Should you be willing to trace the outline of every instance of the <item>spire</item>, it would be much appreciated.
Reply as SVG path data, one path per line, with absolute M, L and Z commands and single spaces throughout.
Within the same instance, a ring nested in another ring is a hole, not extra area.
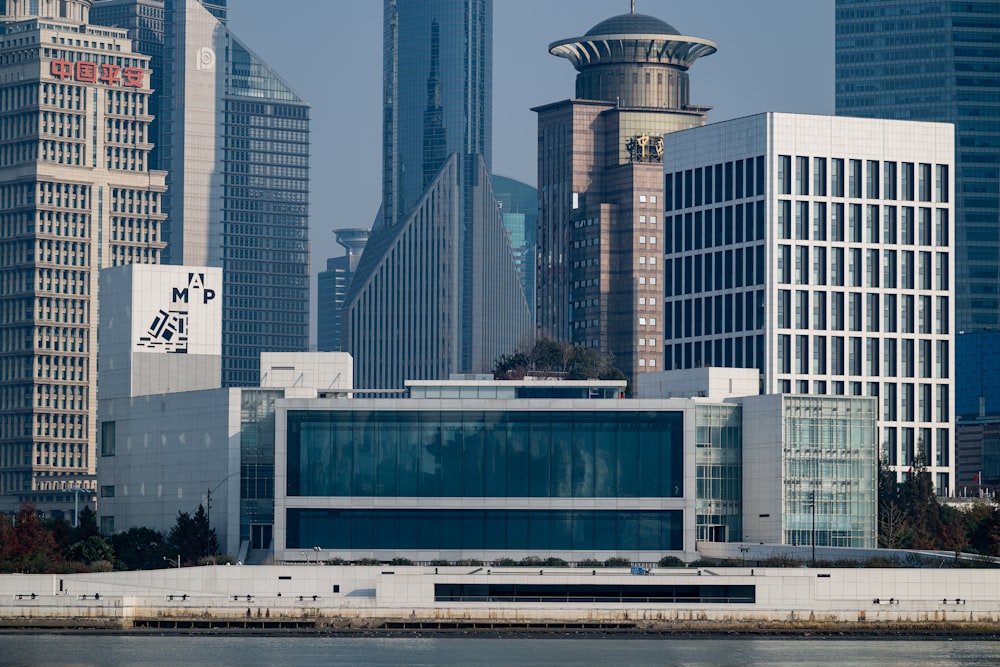
M 631 14 L 634 15 L 635 15 L 635 0 L 631 0 Z

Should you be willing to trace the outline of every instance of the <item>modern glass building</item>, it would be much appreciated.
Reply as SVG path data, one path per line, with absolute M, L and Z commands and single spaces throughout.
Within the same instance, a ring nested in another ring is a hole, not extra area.
M 317 351 L 342 351 L 342 343 L 341 333 L 342 311 L 351 280 L 356 270 L 370 233 L 370 229 L 342 229 L 334 231 L 337 241 L 346 251 L 345 255 L 327 260 L 327 269 L 318 274 L 317 281 Z
M 526 411 L 518 410 L 404 411 L 355 409 L 349 412 L 288 412 L 287 489 L 288 498 L 315 497 L 386 499 L 378 508 L 288 509 L 286 549 L 319 547 L 336 550 L 458 551 L 465 550 L 654 552 L 683 549 L 681 509 L 643 509 L 640 500 L 684 497 L 682 411 L 621 411 L 594 413 L 565 410 Z M 433 498 L 435 506 L 420 508 L 392 506 L 396 498 Z M 591 499 L 590 508 L 560 508 L 559 501 Z M 616 498 L 616 509 L 601 507 L 597 500 Z M 509 498 L 524 498 L 525 508 L 513 508 Z M 476 507 L 469 507 L 471 498 L 480 499 Z M 344 471 L 331 477 L 329 469 Z
M 505 177 L 494 175 L 492 181 L 495 194 L 501 206 L 501 214 L 504 227 L 508 236 L 523 288 L 531 311 L 534 312 L 536 241 L 538 210 L 538 194 L 537 189 L 525 183 Z
M 697 539 L 718 542 L 742 539 L 743 531 L 742 503 L 743 497 L 743 429 L 742 410 L 739 405 L 708 405 L 696 407 L 697 518 Z
M 877 465 L 879 449 L 875 423 L 878 407 L 876 399 L 772 395 L 742 400 L 744 425 L 743 515 L 746 528 L 744 541 L 801 545 L 872 548 L 877 547 Z
M 1000 25 L 1000 4 L 987 0 L 948 2 L 941 0 L 836 0 L 836 114 L 955 123 L 955 221 L 956 233 L 955 282 L 957 331 L 1000 329 L 1000 102 L 1000 50 L 996 38 Z
M 225 270 L 223 380 L 226 386 L 247 386 L 257 382 L 260 351 L 306 351 L 308 344 L 309 271 L 308 204 L 309 104 L 226 27 L 226 0 L 97 0 L 93 14 L 95 22 L 128 28 L 138 50 L 150 56 L 154 94 L 150 98 L 152 165 L 168 172 L 168 190 L 164 197 L 164 263 L 219 266 Z
M 694 559 L 697 541 L 802 544 L 797 490 L 806 480 L 823 494 L 817 507 L 818 544 L 867 548 L 875 547 L 875 492 L 878 442 L 875 429 L 876 401 L 866 398 L 763 396 L 719 398 L 615 399 L 625 383 L 464 380 L 408 383 L 410 396 L 402 399 L 357 399 L 336 402 L 290 398 L 277 403 L 275 526 L 275 559 L 296 560 L 300 551 L 318 547 L 321 553 L 349 559 L 405 557 L 415 561 L 547 557 L 575 561 L 623 556 L 637 562 L 654 562 L 669 553 Z
M 356 360 L 356 381 L 360 388 L 401 389 L 407 379 L 445 379 L 450 373 L 489 370 L 496 358 L 516 348 L 531 331 L 531 315 L 491 181 L 492 41 L 492 0 L 384 0 L 383 202 L 381 215 L 372 232 L 347 295 L 342 326 L 344 347 Z
M 161 163 L 169 173 L 165 209 L 169 219 L 165 229 L 167 263 L 222 266 L 225 277 L 223 300 L 223 386 L 251 386 L 259 380 L 259 360 L 261 351 L 306 351 L 309 337 L 309 250 L 308 225 L 309 165 L 309 104 L 198 0 L 165 0 L 164 57 L 170 68 L 164 74 Z M 217 11 L 225 3 L 213 3 Z

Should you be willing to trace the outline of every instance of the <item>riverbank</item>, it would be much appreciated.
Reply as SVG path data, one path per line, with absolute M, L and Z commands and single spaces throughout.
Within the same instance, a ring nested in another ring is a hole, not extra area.
M 1000 575 L 994 570 L 681 568 L 657 570 L 636 576 L 627 570 L 536 569 L 467 567 L 319 566 L 201 567 L 153 571 L 68 575 L 0 575 L 0 628 L 17 629 L 104 631 L 374 633 L 531 633 L 613 633 L 645 635 L 754 635 L 774 633 L 862 636 L 866 634 L 1000 635 Z

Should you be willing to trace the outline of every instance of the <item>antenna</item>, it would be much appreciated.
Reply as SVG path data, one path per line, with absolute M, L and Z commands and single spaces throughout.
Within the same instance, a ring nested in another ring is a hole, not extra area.
M 631 0 L 631 14 L 634 15 L 635 15 L 635 0 Z

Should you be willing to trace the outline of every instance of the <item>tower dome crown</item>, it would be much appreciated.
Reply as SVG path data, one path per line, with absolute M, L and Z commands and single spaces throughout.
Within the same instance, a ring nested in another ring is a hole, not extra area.
M 624 14 L 603 20 L 588 31 L 585 36 L 590 37 L 600 35 L 680 35 L 674 27 L 662 20 L 652 16 L 640 14 Z
M 634 4 L 632 13 L 614 16 L 598 23 L 583 36 L 558 41 L 549 45 L 549 52 L 570 61 L 579 73 L 577 79 L 577 98 L 610 101 L 622 106 L 653 108 L 688 109 L 688 84 L 687 71 L 698 58 L 715 53 L 717 48 L 714 42 L 703 38 L 684 36 L 672 25 L 653 16 L 634 13 Z

